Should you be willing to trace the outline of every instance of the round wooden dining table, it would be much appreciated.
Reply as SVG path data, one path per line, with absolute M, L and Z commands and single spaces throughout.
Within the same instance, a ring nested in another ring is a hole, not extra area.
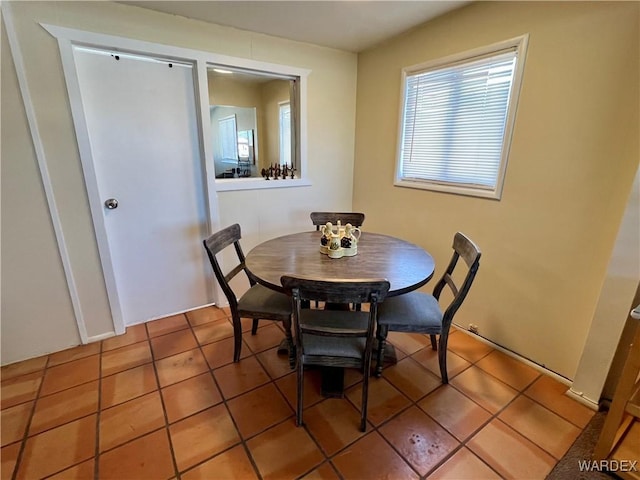
M 357 245 L 357 255 L 350 257 L 332 258 L 320 252 L 320 231 L 312 231 L 291 234 L 272 239 L 258 245 L 246 255 L 245 264 L 247 269 L 260 284 L 277 291 L 283 291 L 280 281 L 283 274 L 308 276 L 321 279 L 332 279 L 385 278 L 390 282 L 390 290 L 387 296 L 395 296 L 415 290 L 426 284 L 434 274 L 434 261 L 431 255 L 422 248 L 409 242 L 392 236 L 367 232 L 362 233 Z
M 392 236 L 367 232 L 362 233 L 357 245 L 357 255 L 349 257 L 332 258 L 320 252 L 320 242 L 321 234 L 318 230 L 287 235 L 269 240 L 255 247 L 246 255 L 245 266 L 258 283 L 274 290 L 283 291 L 280 280 L 284 274 L 306 276 L 328 280 L 339 279 L 386 278 L 390 283 L 389 296 L 398 295 L 412 291 L 426 284 L 434 274 L 434 260 L 428 252 L 414 244 Z M 323 367 L 321 394 L 328 397 L 343 397 L 344 369 L 335 367 Z M 390 343 L 385 350 L 385 363 L 396 364 L 396 353 Z M 277 352 L 284 353 L 288 351 L 288 343 L 284 339 Z

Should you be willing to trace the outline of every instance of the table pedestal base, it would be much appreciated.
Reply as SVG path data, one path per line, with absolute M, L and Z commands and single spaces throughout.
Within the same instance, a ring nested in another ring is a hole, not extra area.
M 344 395 L 344 368 L 340 367 L 321 367 L 321 392 L 322 396 L 330 398 L 342 398 Z

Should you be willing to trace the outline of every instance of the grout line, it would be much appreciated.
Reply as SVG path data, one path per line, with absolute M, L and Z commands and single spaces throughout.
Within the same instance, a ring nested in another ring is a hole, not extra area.
M 220 395 L 222 401 L 221 402 L 224 406 L 226 410 L 228 415 L 232 422 L 240 441 L 239 445 L 241 445 L 242 446 L 253 469 L 259 479 L 262 480 L 263 478 L 255 461 L 239 429 L 235 419 L 232 414 L 227 402 L 228 400 L 225 396 L 215 375 L 214 374 L 215 369 L 210 366 L 205 355 L 203 349 L 203 345 L 199 342 L 196 336 L 198 348 L 204 359 L 207 365 L 209 374 L 213 380 L 216 387 Z M 189 468 L 188 471 L 224 453 L 232 448 L 235 448 L 239 444 L 234 444 L 234 445 L 208 458 L 202 462 Z M 192 331 L 192 332 L 195 337 L 195 333 L 193 330 L 193 326 L 189 321 L 187 316 L 187 322 Z M 248 346 L 244 344 L 244 340 L 241 339 L 241 352 L 243 347 L 248 349 Z M 227 337 L 224 339 L 218 340 L 220 341 L 224 340 L 228 338 L 234 339 L 233 335 L 232 337 Z M 241 327 L 241 337 L 243 337 L 244 333 Z M 226 316 L 222 318 L 229 320 L 229 317 L 225 315 Z M 177 474 L 177 479 L 179 479 L 181 475 Z M 259 361 L 256 356 L 256 359 L 261 366 Z M 252 355 L 250 355 L 244 358 L 248 358 Z M 229 365 L 228 363 L 223 366 Z M 253 355 L 255 356 L 255 352 Z
M 94 455 L 94 480 L 99 480 L 99 471 L 100 449 L 100 424 L 102 408 L 102 382 L 103 378 L 102 371 L 102 361 L 103 343 L 101 340 L 100 344 L 99 355 L 99 366 L 98 393 L 97 391 L 98 397 L 96 419 L 95 444 Z
M 12 480 L 16 480 L 18 471 L 21 464 L 29 434 L 29 432 L 35 411 L 44 383 L 46 374 L 50 360 L 50 356 L 47 356 L 47 360 L 43 369 L 40 384 L 38 387 L 28 419 L 22 439 L 20 441 L 21 443 L 19 451 L 11 478 Z
M 154 430 L 154 432 L 164 429 L 165 431 L 173 465 L 175 478 L 180 480 L 180 477 L 175 453 L 171 439 L 168 416 L 160 382 L 153 345 L 151 340 L 152 338 L 149 331 L 147 322 L 144 327 L 152 361 L 151 362 L 154 373 L 158 395 L 160 399 L 164 420 L 164 426 L 160 429 Z M 189 323 L 187 317 L 183 314 L 185 322 Z M 148 435 L 153 432 L 147 432 L 141 436 Z

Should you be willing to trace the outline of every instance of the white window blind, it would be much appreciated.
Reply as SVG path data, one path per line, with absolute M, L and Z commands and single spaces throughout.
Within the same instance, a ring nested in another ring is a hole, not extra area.
M 280 164 L 284 164 L 291 165 L 291 151 L 292 147 L 291 136 L 291 126 L 290 103 L 282 103 L 279 107 L 279 120 L 280 126 L 279 130 L 280 134 L 279 138 L 280 158 Z
M 219 125 L 220 151 L 222 159 L 227 160 L 237 160 L 238 158 L 236 115 L 231 115 L 226 117 L 219 119 L 218 123 Z
M 483 192 L 478 195 L 499 197 L 508 149 L 511 126 L 508 121 L 513 122 L 515 105 L 512 101 L 518 64 L 517 45 L 468 59 L 462 59 L 432 67 L 405 71 L 405 79 L 397 178 L 396 184 L 420 183 L 437 187 L 436 190 L 454 191 L 459 187 L 458 193 Z

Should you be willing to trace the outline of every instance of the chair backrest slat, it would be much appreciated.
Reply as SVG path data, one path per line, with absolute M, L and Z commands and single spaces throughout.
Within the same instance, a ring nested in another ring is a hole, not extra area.
M 438 300 L 445 285 L 450 287 L 454 296 L 451 302 L 444 312 L 443 319 L 443 328 L 448 328 L 456 312 L 464 300 L 472 284 L 478 269 L 481 252 L 478 246 L 465 235 L 461 232 L 457 232 L 454 237 L 453 246 L 454 252 L 450 262 L 444 274 L 434 288 L 433 294 Z M 460 287 L 456 285 L 453 279 L 453 273 L 460 257 L 463 258 L 468 268 L 468 270 Z
M 343 279 L 321 280 L 308 277 L 296 276 L 288 276 L 284 275 L 281 280 L 283 287 L 288 291 L 297 289 L 302 300 L 315 300 L 333 303 L 371 303 L 373 294 L 378 297 L 376 301 L 381 302 L 388 292 L 389 286 L 388 280 L 382 279 Z
M 365 213 L 353 212 L 313 212 L 309 215 L 314 226 L 316 226 L 316 230 L 319 230 L 321 226 L 329 222 L 335 225 L 339 220 L 343 226 L 349 223 L 355 227 L 360 227 L 364 223 L 365 217 Z
M 461 232 L 457 232 L 454 237 L 453 246 L 454 251 L 461 257 L 464 259 L 468 267 L 471 268 L 474 263 L 478 260 L 481 254 L 480 250 L 474 242 Z
M 244 256 L 239 241 L 241 237 L 241 229 L 239 224 L 234 224 L 213 234 L 203 241 L 204 246 L 215 274 L 217 280 L 232 308 L 237 307 L 237 299 L 235 294 L 228 283 L 238 274 L 243 271 L 246 273 L 244 262 Z M 222 269 L 216 255 L 233 243 L 238 259 L 238 263 L 230 270 L 225 274 Z M 248 279 L 252 284 L 252 278 Z
M 456 296 L 459 292 L 458 288 L 450 274 L 445 272 L 443 279 L 445 279 L 444 280 L 451 290 L 454 296 Z

